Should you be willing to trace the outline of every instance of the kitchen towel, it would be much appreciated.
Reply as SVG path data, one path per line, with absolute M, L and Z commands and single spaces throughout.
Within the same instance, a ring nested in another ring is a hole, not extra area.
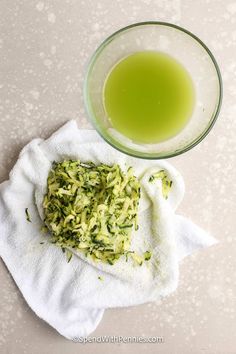
M 216 240 L 189 220 L 176 214 L 176 210 L 184 195 L 184 182 L 178 171 L 167 162 L 142 160 L 122 154 L 103 141 L 94 130 L 79 130 L 76 123 L 72 119 L 46 140 L 35 139 L 24 147 L 14 167 L 10 173 L 9 179 L 0 185 L 0 255 L 29 305 L 38 316 L 46 321 L 65 337 L 75 341 L 80 337 L 88 336 L 97 327 L 106 308 L 136 305 L 157 300 L 166 296 L 175 290 L 178 284 L 179 262 L 195 250 L 215 244 Z M 42 201 L 47 189 L 47 177 L 53 162 L 67 159 L 78 159 L 84 162 L 92 161 L 97 164 L 102 163 L 111 164 L 118 163 L 124 171 L 131 165 L 141 184 L 141 195 L 138 218 L 139 230 L 132 233 L 132 250 L 140 253 L 148 250 L 152 250 L 152 258 L 141 266 L 134 265 L 131 259 L 127 260 L 121 257 L 114 265 L 95 263 L 77 251 L 69 263 L 60 248 L 50 243 L 50 235 L 42 233 L 43 218 Z M 172 181 L 172 186 L 167 200 L 162 196 L 162 180 L 158 179 L 151 184 L 149 180 L 151 175 L 163 169 Z M 27 207 L 31 220 L 27 220 L 25 213 Z

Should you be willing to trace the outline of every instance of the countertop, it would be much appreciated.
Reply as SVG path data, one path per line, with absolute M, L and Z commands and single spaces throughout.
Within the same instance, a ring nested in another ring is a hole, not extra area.
M 155 20 L 171 22 L 182 26 L 199 36 L 213 52 L 221 69 L 224 86 L 224 97 L 220 116 L 213 130 L 203 142 L 192 150 L 169 161 L 183 174 L 186 186 L 186 194 L 178 212 L 189 217 L 208 231 L 220 241 L 217 245 L 186 258 L 180 265 L 180 280 L 178 290 L 160 303 L 106 311 L 102 321 L 92 336 L 163 336 L 163 344 L 79 344 L 68 341 L 35 315 L 25 302 L 2 261 L 0 259 L 0 354 L 81 353 L 121 353 L 130 354 L 136 352 L 179 354 L 236 354 L 236 233 L 236 219 L 235 215 L 236 199 L 236 142 L 236 2 L 219 0 L 115 0 L 66 0 L 62 1 L 2 0 L 0 4 L 1 22 L 0 43 L 1 52 L 0 111 L 0 182 L 6 179 L 22 147 L 34 137 L 44 138 L 69 119 L 75 118 L 81 128 L 91 128 L 85 116 L 82 90 L 86 66 L 90 56 L 101 41 L 116 30 L 133 22 Z

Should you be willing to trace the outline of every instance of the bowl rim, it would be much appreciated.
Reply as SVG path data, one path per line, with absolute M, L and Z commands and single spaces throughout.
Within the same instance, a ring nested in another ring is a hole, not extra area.
M 159 21 L 145 21 L 131 24 L 121 28 L 113 33 L 104 40 L 101 43 L 93 53 L 88 63 L 83 88 L 83 94 L 86 111 L 89 120 L 100 136 L 110 145 L 117 150 L 130 156 L 143 159 L 152 160 L 156 160 L 174 157 L 182 154 L 190 150 L 200 143 L 209 133 L 213 127 L 219 115 L 223 96 L 223 85 L 220 70 L 216 60 L 210 49 L 206 45 L 205 43 L 194 34 L 188 30 L 180 26 L 171 23 Z M 113 139 L 109 135 L 105 133 L 99 125 L 90 103 L 88 86 L 89 78 L 95 63 L 99 55 L 107 45 L 121 33 L 133 28 L 147 25 L 164 26 L 173 28 L 179 31 L 183 32 L 191 37 L 200 44 L 209 56 L 215 68 L 219 85 L 219 93 L 217 105 L 210 121 L 205 130 L 196 138 L 185 147 L 178 150 L 160 155 L 157 153 L 151 153 L 132 150 L 132 148 L 126 147 Z

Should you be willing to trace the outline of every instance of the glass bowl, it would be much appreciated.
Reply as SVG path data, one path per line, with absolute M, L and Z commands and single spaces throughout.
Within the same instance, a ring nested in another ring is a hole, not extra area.
M 93 55 L 89 64 L 84 87 L 84 96 L 86 109 L 89 117 L 95 128 L 105 141 L 120 151 L 135 157 L 150 159 L 159 159 L 172 157 L 185 152 L 192 148 L 196 145 L 208 134 L 215 122 L 219 113 L 222 97 L 222 82 L 219 68 L 213 55 L 204 43 L 194 35 L 188 31 L 178 26 L 172 24 L 161 22 L 144 22 L 131 25 L 119 30 L 106 39 L 98 48 Z M 116 130 L 112 125 L 105 111 L 103 100 L 103 89 L 105 80 L 112 67 L 123 58 L 136 52 L 146 50 L 158 51 L 166 53 L 171 56 L 183 65 L 190 75 L 194 84 L 195 92 L 195 105 L 191 118 L 186 126 L 180 133 L 166 141 L 152 144 L 135 142 L 125 136 Z

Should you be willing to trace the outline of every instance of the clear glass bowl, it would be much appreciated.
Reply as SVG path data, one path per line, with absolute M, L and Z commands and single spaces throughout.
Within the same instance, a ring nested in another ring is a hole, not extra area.
M 125 153 L 136 157 L 148 159 L 159 159 L 172 157 L 187 151 L 196 145 L 208 134 L 215 122 L 219 113 L 222 99 L 222 82 L 219 68 L 213 55 L 204 43 L 194 35 L 188 31 L 182 28 L 172 24 L 160 22 L 145 22 L 131 25 L 116 32 L 106 39 L 98 48 L 93 55 L 90 61 L 86 77 L 84 88 L 84 94 L 86 110 L 91 121 L 94 126 L 103 139 L 117 149 Z M 135 52 L 145 50 L 151 50 L 160 51 L 168 54 L 180 62 L 188 71 L 194 83 L 196 99 L 194 110 L 191 119 L 184 129 L 176 136 L 168 140 L 159 143 L 151 144 L 138 143 L 131 140 L 116 130 L 115 130 L 106 114 L 103 103 L 103 88 L 106 77 L 113 66 L 121 59 Z

